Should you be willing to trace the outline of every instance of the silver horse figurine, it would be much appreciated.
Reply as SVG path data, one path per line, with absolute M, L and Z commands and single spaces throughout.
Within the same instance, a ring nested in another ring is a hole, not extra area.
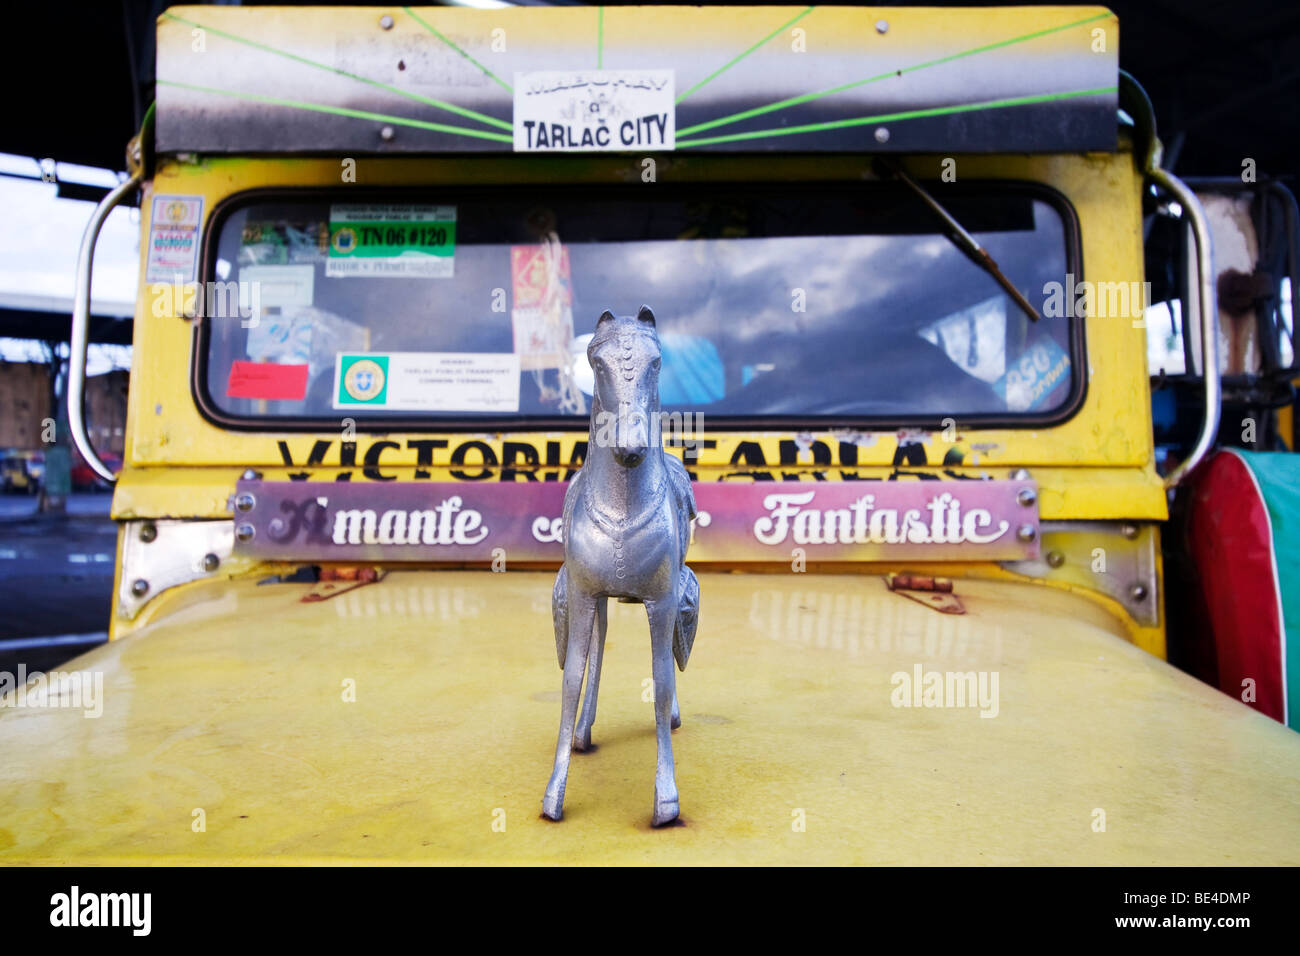
M 595 378 L 587 456 L 565 495 L 562 521 L 565 557 L 554 587 L 552 604 L 558 660 L 563 671 L 562 710 L 554 767 L 543 801 L 543 816 L 560 821 L 572 749 L 590 751 L 606 632 L 608 598 L 645 605 L 650 626 L 658 749 L 652 826 L 662 826 L 677 820 L 679 809 L 670 731 L 680 725 L 673 660 L 684 671 L 694 639 L 698 612 L 698 580 L 684 562 L 696 508 L 688 474 L 680 461 L 665 453 L 662 445 L 658 379 L 661 357 L 653 312 L 644 305 L 635 318 L 602 313 L 587 352 Z M 578 705 L 585 671 L 588 687 L 579 720 Z

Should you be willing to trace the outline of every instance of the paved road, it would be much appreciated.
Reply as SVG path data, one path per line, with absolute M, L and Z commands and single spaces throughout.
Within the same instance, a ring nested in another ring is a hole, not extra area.
M 109 519 L 110 494 L 75 494 L 69 499 L 68 516 L 37 515 L 35 497 L 0 495 L 0 633 L 0 670 L 13 671 L 18 661 L 26 664 L 29 670 L 52 668 L 105 638 L 111 607 L 117 526 Z
M 75 517 L 94 516 L 107 518 L 110 512 L 112 495 L 108 493 L 78 492 L 69 497 L 67 504 L 68 514 Z M 37 516 L 38 497 L 21 494 L 0 494 L 0 524 L 7 519 Z M 4 531 L 0 531 L 1 538 Z

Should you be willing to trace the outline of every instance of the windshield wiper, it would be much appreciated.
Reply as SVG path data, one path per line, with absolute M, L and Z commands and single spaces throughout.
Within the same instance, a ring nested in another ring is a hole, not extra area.
M 1038 312 L 1002 271 L 989 253 L 936 199 L 899 167 L 881 158 L 876 159 L 879 166 L 908 186 L 949 228 L 945 233 L 973 262 L 994 278 L 1031 320 L 1036 322 L 1040 319 Z

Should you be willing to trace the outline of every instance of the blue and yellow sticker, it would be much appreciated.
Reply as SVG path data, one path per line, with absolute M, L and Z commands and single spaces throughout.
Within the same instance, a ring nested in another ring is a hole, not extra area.
M 1044 336 L 1031 344 L 1025 351 L 992 386 L 997 395 L 1005 401 L 1009 411 L 1022 411 L 1036 409 L 1045 405 L 1057 387 L 1068 381 L 1071 364 L 1069 354 L 1051 338 Z

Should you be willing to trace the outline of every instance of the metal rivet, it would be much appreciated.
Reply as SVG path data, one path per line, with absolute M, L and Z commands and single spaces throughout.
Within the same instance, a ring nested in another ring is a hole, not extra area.
M 255 535 L 255 528 L 250 524 L 245 523 L 237 526 L 235 534 L 236 539 L 241 542 L 246 542 L 252 539 Z
M 257 472 L 251 469 L 247 469 L 241 476 L 242 480 L 249 481 L 257 480 L 259 476 Z
M 379 21 L 382 29 L 387 30 L 392 29 L 394 22 L 392 15 L 383 15 Z
M 880 143 L 884 143 L 888 141 L 891 135 L 886 127 L 880 127 L 875 130 L 875 139 Z
M 1148 592 L 1146 587 L 1141 584 L 1134 584 L 1129 589 L 1129 597 L 1134 601 L 1144 601 Z
M 1137 538 L 1139 533 L 1139 530 L 1137 526 L 1132 524 L 1124 524 L 1121 529 L 1121 533 L 1126 539 L 1133 540 Z
M 220 565 L 220 558 L 215 554 L 209 553 L 204 556 L 202 564 L 204 571 L 209 572 L 215 571 Z
M 1029 471 L 1023 468 L 1018 468 L 1011 473 L 1010 478 L 1011 480 L 1022 481 L 1029 480 L 1031 476 Z
M 1017 493 L 1016 497 L 1019 504 L 1026 507 L 1032 506 L 1036 502 L 1037 498 L 1035 490 L 1031 488 L 1021 488 Z
M 149 583 L 143 579 L 136 579 L 131 586 L 131 593 L 137 598 L 142 597 L 149 592 Z
M 381 129 L 380 134 L 381 139 L 385 141 L 390 141 L 394 139 L 395 134 L 394 129 L 390 126 L 386 126 Z
M 1022 525 L 1017 532 L 1018 539 L 1023 542 L 1032 542 L 1037 536 L 1037 529 L 1032 525 Z
M 139 534 L 139 539 L 147 544 L 155 540 L 157 536 L 157 526 L 152 522 L 147 522 L 141 528 Z
M 240 493 L 235 500 L 235 509 L 241 512 L 247 512 L 252 510 L 255 505 L 256 501 L 255 497 L 251 494 L 247 493 Z
M 889 31 L 889 23 L 883 19 L 877 21 L 875 24 L 875 28 L 878 33 L 883 35 Z
M 1049 566 L 1053 568 L 1060 568 L 1065 562 L 1064 555 L 1059 551 L 1054 550 L 1047 553 L 1046 560 Z

